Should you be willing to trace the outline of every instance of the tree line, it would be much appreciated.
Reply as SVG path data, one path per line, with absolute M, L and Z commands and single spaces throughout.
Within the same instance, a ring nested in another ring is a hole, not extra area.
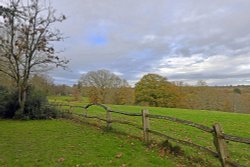
M 155 74 L 146 74 L 132 87 L 128 84 L 126 80 L 119 77 L 107 70 L 98 70 L 96 71 L 92 71 L 82 75 L 77 85 L 75 86 L 81 95 L 88 97 L 90 102 L 94 102 L 114 104 L 125 104 L 142 105 L 160 107 L 195 109 L 213 110 L 231 112 L 250 113 L 250 104 L 248 103 L 250 99 L 250 87 L 246 86 L 225 86 L 217 87 L 208 86 L 206 82 L 201 80 L 197 81 L 197 84 L 193 86 L 188 85 L 181 82 L 171 82 L 165 77 Z
M 33 75 L 30 81 L 31 84 L 39 89 L 44 91 L 48 95 L 53 95 L 72 96 L 74 100 L 82 100 L 82 97 L 88 97 L 89 102 L 95 103 L 112 104 L 125 105 L 123 104 L 136 105 L 177 108 L 198 109 L 243 113 L 250 113 L 250 104 L 248 103 L 250 99 L 250 86 L 225 86 L 217 87 L 208 86 L 205 81 L 197 81 L 196 85 L 192 86 L 179 82 L 171 82 L 165 77 L 155 74 L 146 74 L 136 83 L 134 87 L 131 87 L 126 80 L 107 70 L 99 70 L 95 71 L 91 71 L 83 75 L 79 78 L 78 83 L 72 86 L 64 85 L 57 85 L 53 83 L 53 79 L 45 75 Z

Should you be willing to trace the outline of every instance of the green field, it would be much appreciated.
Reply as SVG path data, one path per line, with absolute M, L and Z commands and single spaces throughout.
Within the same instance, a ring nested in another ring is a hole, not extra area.
M 143 108 L 147 108 L 151 114 L 165 115 L 179 118 L 192 121 L 198 123 L 211 127 L 215 123 L 221 124 L 223 128 L 225 133 L 242 137 L 250 138 L 250 115 L 245 114 L 231 113 L 213 111 L 197 110 L 178 109 L 166 108 L 148 107 L 138 106 L 106 105 L 115 110 L 131 112 L 135 112 L 139 113 Z M 169 135 L 176 138 L 190 141 L 207 147 L 215 150 L 213 143 L 213 139 L 212 135 L 201 131 L 191 127 L 168 121 L 151 119 L 150 120 L 151 129 L 159 131 Z M 182 157 L 173 158 L 177 161 L 181 160 L 185 165 L 191 161 L 198 162 L 192 165 L 198 166 L 201 164 L 207 166 L 219 166 L 218 160 L 205 153 L 201 151 L 184 146 L 181 146 L 185 153 Z M 246 144 L 242 144 L 233 142 L 228 142 L 227 144 L 231 157 L 234 161 L 246 166 L 250 166 L 250 146 Z M 133 127 L 114 123 L 111 127 L 116 131 L 122 132 L 133 136 L 142 137 L 142 132 Z M 72 98 L 68 97 L 51 97 L 50 99 L 51 101 L 62 102 L 67 104 L 69 103 L 73 105 L 84 105 L 88 103 L 86 99 L 84 99 L 80 102 L 72 101 Z M 139 125 L 141 125 L 141 117 L 131 117 L 112 113 L 112 118 L 117 119 L 130 121 Z M 89 109 L 88 112 L 89 115 L 96 115 L 105 118 L 106 114 L 104 110 L 99 107 L 94 106 Z M 85 121 L 104 127 L 106 123 L 99 121 L 89 119 Z M 152 139 L 158 143 L 165 140 L 156 136 L 152 136 Z M 83 113 L 83 109 L 74 109 L 74 112 Z M 177 143 L 173 143 L 174 145 Z
M 111 133 L 106 133 L 98 128 L 88 125 L 75 123 L 71 121 L 61 120 L 35 121 L 20 121 L 0 120 L 0 167 L 18 167 L 41 166 L 56 166 L 83 167 L 87 166 L 91 167 L 114 166 L 136 166 L 134 167 L 143 166 L 147 167 L 150 166 L 175 166 L 174 163 L 166 158 L 160 158 L 155 150 L 147 150 L 143 143 L 135 139 L 120 135 L 115 135 Z
M 89 166 L 93 167 L 100 166 L 143 166 L 149 167 L 158 166 L 176 166 L 180 167 L 199 166 L 204 166 L 215 167 L 220 165 L 218 160 L 201 151 L 180 145 L 184 154 L 176 156 L 169 152 L 164 156 L 159 152 L 160 147 L 155 144 L 151 144 L 149 149 L 143 142 L 142 131 L 130 126 L 114 123 L 113 122 L 111 131 L 105 130 L 106 123 L 93 119 L 83 119 L 81 123 L 63 119 L 58 120 L 36 121 L 22 121 L 0 120 L 0 166 L 78 166 Z M 111 108 L 115 110 L 140 113 L 142 108 L 147 108 L 151 114 L 166 115 L 192 121 L 198 123 L 211 127 L 215 123 L 220 123 L 224 129 L 225 133 L 250 138 L 250 115 L 239 114 L 211 111 L 159 108 L 153 107 L 131 106 L 107 105 Z M 150 119 L 151 129 L 161 132 L 173 137 L 193 142 L 214 149 L 211 135 L 191 127 L 163 120 Z M 241 164 L 246 166 L 250 166 L 250 145 L 229 142 L 227 143 L 232 159 Z M 75 105 L 84 105 L 88 103 L 86 98 L 79 102 L 73 101 L 72 97 L 50 97 L 50 102 L 58 102 Z M 126 120 L 141 125 L 141 117 L 131 117 L 112 113 L 112 119 Z M 88 115 L 95 115 L 105 118 L 106 113 L 102 108 L 95 106 L 88 109 Z M 153 143 L 162 143 L 164 139 L 156 136 L 152 136 Z M 84 113 L 83 109 L 77 108 L 73 112 L 77 113 Z M 177 143 L 172 142 L 174 147 Z M 66 107 L 61 109 L 67 111 Z

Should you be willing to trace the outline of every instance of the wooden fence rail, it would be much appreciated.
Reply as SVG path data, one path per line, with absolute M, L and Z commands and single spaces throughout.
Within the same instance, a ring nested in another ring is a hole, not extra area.
M 203 125 L 199 124 L 189 121 L 176 118 L 167 116 L 156 115 L 148 114 L 147 116 L 151 118 L 159 119 L 163 119 L 168 120 L 170 121 L 179 123 L 190 126 L 197 128 L 206 132 L 212 133 L 213 131 L 213 129 Z
M 111 110 L 110 108 L 104 105 L 100 104 L 96 104 L 92 103 L 85 106 L 78 106 L 63 104 L 56 103 L 52 103 L 51 106 L 62 107 L 69 107 L 69 112 L 75 115 L 80 116 L 86 118 L 91 118 L 100 120 L 106 122 L 107 129 L 112 129 L 112 123 L 117 123 L 129 125 L 137 128 L 144 131 L 143 132 L 144 143 L 149 143 L 151 139 L 150 133 L 181 144 L 195 148 L 206 152 L 214 157 L 219 159 L 222 167 L 242 167 L 242 165 L 236 163 L 231 160 L 229 153 L 227 149 L 227 145 L 225 140 L 247 144 L 250 144 L 250 139 L 226 134 L 223 132 L 222 127 L 218 123 L 213 125 L 212 128 L 196 123 L 190 121 L 172 117 L 166 116 L 157 115 L 149 114 L 149 110 L 144 110 L 140 113 L 135 113 L 120 111 Z M 194 143 L 189 141 L 178 139 L 172 137 L 157 131 L 150 129 L 150 119 L 159 119 L 166 120 L 179 123 L 185 125 L 193 127 L 213 135 L 213 141 L 216 151 L 212 150 L 208 148 Z M 138 116 L 142 117 L 142 125 L 138 125 L 134 123 L 128 121 L 120 120 L 116 120 L 112 119 L 111 113 L 115 113 L 130 116 Z M 98 106 L 102 108 L 106 111 L 106 119 L 96 116 L 87 116 L 87 109 L 92 106 Z M 72 110 L 74 108 L 81 108 L 86 111 L 82 114 L 73 113 Z
M 223 136 L 225 140 L 227 140 L 235 142 L 243 143 L 250 144 L 250 139 L 248 138 L 244 138 L 231 135 L 225 134 L 223 132 Z

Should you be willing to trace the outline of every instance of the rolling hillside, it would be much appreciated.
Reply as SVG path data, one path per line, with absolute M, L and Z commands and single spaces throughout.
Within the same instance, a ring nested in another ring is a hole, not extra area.
M 136 113 L 140 113 L 143 108 L 147 108 L 151 114 L 156 114 L 169 116 L 191 121 L 210 127 L 212 127 L 213 124 L 218 123 L 223 127 L 225 133 L 228 134 L 243 137 L 250 138 L 250 115 L 246 114 L 241 114 L 221 112 L 216 111 L 196 110 L 179 109 L 169 108 L 148 107 L 138 106 L 114 105 L 108 105 L 111 109 L 120 111 L 124 111 Z M 169 136 L 180 139 L 187 140 L 212 149 L 215 149 L 213 143 L 213 135 L 202 132 L 192 127 L 187 126 L 172 122 L 163 120 L 154 120 L 153 118 L 150 122 L 151 129 L 159 131 L 169 135 Z M 250 162 L 249 145 L 232 142 L 227 143 L 229 151 L 231 157 L 239 163 L 244 165 L 249 166 Z M 184 159 L 191 159 L 191 161 L 197 161 L 202 164 L 208 166 L 218 166 L 218 160 L 202 152 L 185 146 L 181 146 L 185 153 L 184 155 Z M 142 137 L 142 132 L 130 126 L 113 123 L 112 126 L 114 130 L 138 137 Z M 55 101 L 60 103 L 64 103 L 74 105 L 84 105 L 88 103 L 84 98 L 82 102 L 75 102 L 69 97 L 59 97 L 53 98 L 52 96 L 51 101 Z M 129 121 L 139 125 L 141 125 L 141 117 L 132 117 L 124 116 L 112 113 L 112 119 L 117 119 Z M 88 114 L 94 116 L 94 115 L 105 118 L 107 113 L 99 107 L 94 106 L 89 109 Z M 100 121 L 87 119 L 87 121 L 99 126 L 105 127 L 105 123 Z M 164 142 L 164 139 L 156 136 L 152 136 L 152 139 L 157 143 Z M 74 109 L 74 112 L 79 113 L 85 112 L 81 109 Z M 176 145 L 176 142 L 171 144 Z

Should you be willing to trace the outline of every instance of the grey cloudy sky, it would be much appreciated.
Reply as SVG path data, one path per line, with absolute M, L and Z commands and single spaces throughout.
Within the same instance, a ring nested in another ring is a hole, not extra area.
M 69 37 L 63 42 L 56 44 L 59 49 L 65 48 L 65 52 L 61 54 L 71 60 L 68 71 L 56 70 L 51 73 L 56 83 L 72 84 L 76 83 L 82 73 L 92 70 L 107 69 L 117 74 L 126 79 L 132 84 L 136 82 L 146 73 L 157 73 L 168 78 L 171 81 L 183 81 L 192 84 L 199 80 L 204 80 L 211 85 L 250 84 L 250 0 L 158 0 L 51 0 L 53 7 L 57 9 L 58 13 L 63 13 L 69 18 L 64 22 L 58 26 L 64 34 Z

